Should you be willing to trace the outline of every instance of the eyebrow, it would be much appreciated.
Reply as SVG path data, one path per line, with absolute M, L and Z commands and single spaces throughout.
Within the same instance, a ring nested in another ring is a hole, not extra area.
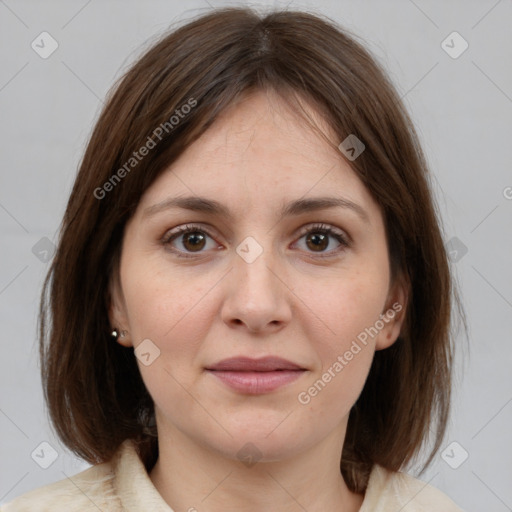
M 215 200 L 203 197 L 194 196 L 168 198 L 147 208 L 143 212 L 143 218 L 148 217 L 169 209 L 178 208 L 220 216 L 232 221 L 234 216 L 225 205 Z M 302 198 L 288 203 L 283 206 L 280 213 L 281 218 L 297 215 L 304 213 L 333 208 L 343 208 L 351 210 L 357 214 L 364 222 L 370 223 L 369 215 L 361 206 L 345 198 L 337 197 L 318 197 L 314 198 Z

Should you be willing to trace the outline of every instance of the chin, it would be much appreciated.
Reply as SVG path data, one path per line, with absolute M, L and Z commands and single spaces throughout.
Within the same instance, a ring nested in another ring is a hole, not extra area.
M 206 440 L 206 444 L 226 457 L 232 459 L 237 459 L 242 462 L 246 457 L 263 462 L 271 462 L 288 459 L 307 449 L 320 441 L 321 433 L 310 432 L 310 429 L 304 429 L 296 418 L 292 420 L 293 413 L 285 422 L 286 414 L 273 414 L 265 418 L 264 414 L 260 412 L 257 417 L 251 415 L 244 421 L 240 416 L 235 423 L 222 423 L 233 436 L 221 435 Z
M 237 436 L 221 445 L 216 444 L 210 446 L 216 451 L 220 453 L 223 457 L 239 461 L 249 467 L 253 465 L 257 462 L 275 462 L 288 459 L 296 455 L 305 449 L 301 440 L 294 439 L 289 435 L 273 439 L 263 436 L 259 438 L 256 432 L 252 437 Z

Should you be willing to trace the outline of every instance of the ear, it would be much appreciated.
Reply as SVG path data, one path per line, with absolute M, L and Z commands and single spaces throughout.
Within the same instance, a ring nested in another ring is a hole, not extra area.
M 122 337 L 118 335 L 116 341 L 123 346 L 128 347 L 133 346 L 130 334 L 126 306 L 120 282 L 118 269 L 115 269 L 112 274 L 109 281 L 109 302 L 108 313 L 110 322 L 112 329 L 116 328 L 119 333 L 126 330 L 126 335 Z
M 377 336 L 375 350 L 382 350 L 387 348 L 396 342 L 400 334 L 406 315 L 409 292 L 409 281 L 401 273 L 395 280 L 388 293 L 385 305 L 379 318 L 384 326 L 380 330 Z

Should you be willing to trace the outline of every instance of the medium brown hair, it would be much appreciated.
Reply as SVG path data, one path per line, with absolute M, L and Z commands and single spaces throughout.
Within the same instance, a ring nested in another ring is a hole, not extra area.
M 396 472 L 416 456 L 432 431 L 435 442 L 423 470 L 430 464 L 444 437 L 450 406 L 453 350 L 450 328 L 451 298 L 456 298 L 427 167 L 413 124 L 387 75 L 358 38 L 325 17 L 302 12 L 274 11 L 263 15 L 247 8 L 224 8 L 202 15 L 158 39 L 115 84 L 92 132 L 62 222 L 57 250 L 43 287 L 39 318 L 41 367 L 44 390 L 52 424 L 67 447 L 91 464 L 107 461 L 126 438 L 135 440 L 146 468 L 152 467 L 158 455 L 153 403 L 140 376 L 133 351 L 112 340 L 109 318 L 109 280 L 117 273 L 124 228 L 147 188 L 187 147 L 212 125 L 218 115 L 245 95 L 258 90 L 273 90 L 299 110 L 299 97 L 315 107 L 341 141 L 352 133 L 365 143 L 365 152 L 349 163 L 380 206 L 384 218 L 393 280 L 400 274 L 410 284 L 406 316 L 400 336 L 390 348 L 376 352 L 363 390 L 350 413 L 340 468 L 348 487 L 355 492 L 364 492 L 373 463 Z M 134 166 L 133 154 L 151 139 L 156 144 Z M 184 104 L 195 105 L 175 122 L 169 121 Z M 156 137 L 156 127 L 166 127 L 162 136 Z

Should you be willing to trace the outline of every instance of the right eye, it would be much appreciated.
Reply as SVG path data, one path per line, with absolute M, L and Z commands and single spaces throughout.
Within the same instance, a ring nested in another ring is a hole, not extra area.
M 194 253 L 200 254 L 204 252 L 203 250 L 207 244 L 207 237 L 212 240 L 211 248 L 220 247 L 213 240 L 212 236 L 201 226 L 191 225 L 184 225 L 173 231 L 167 233 L 162 240 L 163 245 L 179 257 L 189 258 L 194 257 Z M 177 240 L 182 247 L 182 249 L 178 249 L 173 243 Z

